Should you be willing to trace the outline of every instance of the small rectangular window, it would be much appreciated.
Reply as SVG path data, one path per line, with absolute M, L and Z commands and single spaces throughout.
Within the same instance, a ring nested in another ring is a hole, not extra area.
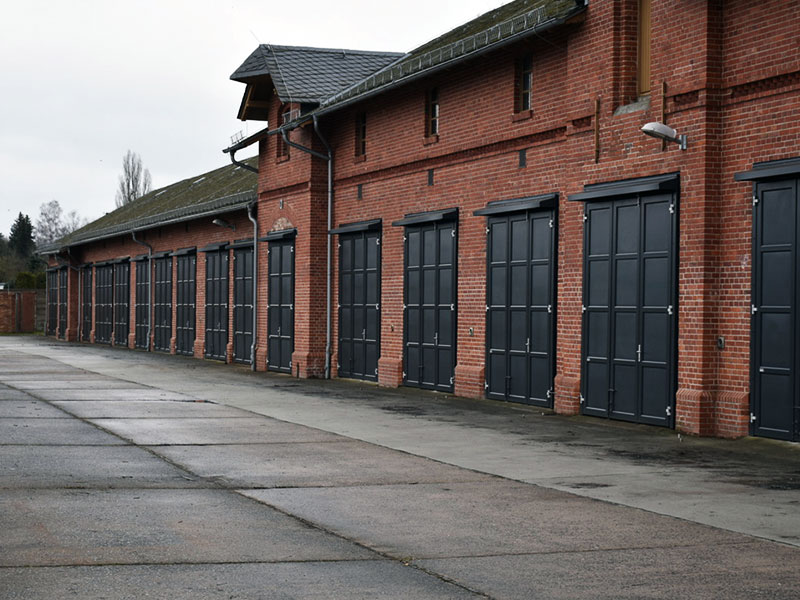
M 533 60 L 531 55 L 527 55 L 518 61 L 517 66 L 515 112 L 519 112 L 531 110 L 532 106 L 532 73 Z
M 289 158 L 289 145 L 284 140 L 281 133 L 276 134 L 277 142 L 277 158 L 282 159 Z M 287 122 L 290 118 L 291 112 L 288 105 L 284 105 L 280 107 L 279 113 L 281 122 Z M 287 131 L 287 138 L 289 134 Z
M 426 129 L 425 136 L 434 136 L 439 134 L 439 103 L 438 88 L 431 88 L 426 95 Z
M 366 152 L 366 112 L 356 114 L 355 154 L 357 156 L 365 156 Z
M 651 4 L 650 0 L 638 0 L 638 18 L 637 41 L 637 92 L 638 96 L 643 96 L 650 93 L 650 73 L 651 51 Z

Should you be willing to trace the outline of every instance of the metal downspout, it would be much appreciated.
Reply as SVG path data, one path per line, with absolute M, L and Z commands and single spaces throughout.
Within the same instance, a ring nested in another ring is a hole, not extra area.
M 248 165 L 235 159 L 235 154 L 237 150 L 231 150 L 230 153 L 230 158 L 232 163 L 237 166 L 243 169 L 256 173 L 259 173 L 258 168 Z
M 147 247 L 148 251 L 148 321 L 147 344 L 147 351 L 151 352 L 151 339 L 153 315 L 152 278 L 153 280 L 152 259 L 152 247 L 149 243 L 141 241 L 136 238 L 136 233 L 134 230 L 131 234 L 134 242 Z
M 325 355 L 324 378 L 329 379 L 331 369 L 332 303 L 332 288 L 331 284 L 332 266 L 331 230 L 332 225 L 333 191 L 333 153 L 330 146 L 319 130 L 317 115 L 313 115 L 313 123 L 315 132 L 326 149 L 327 155 L 305 147 L 289 140 L 286 130 L 281 130 L 281 134 L 285 143 L 290 146 L 328 162 L 327 185 L 327 239 L 326 276 L 326 340 Z
M 256 204 L 256 201 L 247 206 L 247 214 L 249 219 L 253 224 L 253 276 L 252 323 L 251 365 L 251 370 L 256 371 L 256 357 L 255 352 L 257 340 L 257 307 L 258 287 L 257 283 L 258 265 L 258 224 L 257 219 L 253 216 L 252 211 Z

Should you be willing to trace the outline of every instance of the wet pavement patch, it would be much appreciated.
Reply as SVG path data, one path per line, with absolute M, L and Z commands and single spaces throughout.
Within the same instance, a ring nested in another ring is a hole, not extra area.
M 0 566 L 95 565 L 145 562 L 150 563 L 241 562 L 375 559 L 374 554 L 342 539 L 311 528 L 288 516 L 233 493 L 219 490 L 41 490 L 34 494 L 24 491 L 0 491 L 0 529 L 3 533 L 3 551 L 0 555 Z

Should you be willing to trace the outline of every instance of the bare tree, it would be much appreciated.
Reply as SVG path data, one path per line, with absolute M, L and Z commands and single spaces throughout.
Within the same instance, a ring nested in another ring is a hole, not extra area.
M 57 200 L 51 200 L 52 201 L 40 205 L 39 214 L 34 229 L 34 235 L 37 245 L 51 243 L 72 232 L 86 224 L 86 220 L 79 216 L 77 212 L 73 210 L 65 215 L 62 210 L 61 206 Z
M 151 189 L 151 177 L 148 169 L 144 168 L 140 156 L 129 149 L 123 159 L 123 172 L 119 177 L 119 185 L 116 194 L 116 206 L 120 207 L 148 193 Z

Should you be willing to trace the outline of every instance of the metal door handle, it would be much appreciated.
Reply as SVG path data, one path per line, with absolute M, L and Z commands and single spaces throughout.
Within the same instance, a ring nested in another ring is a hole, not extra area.
M 435 332 L 434 337 L 434 345 L 437 345 L 438 347 L 438 332 Z
M 529 336 L 526 340 L 526 352 L 529 353 L 530 351 L 530 340 Z
M 640 362 L 641 362 L 642 358 L 642 347 L 640 343 L 637 348 L 637 361 Z
M 365 340 L 366 338 L 366 329 L 362 329 L 362 340 Z

